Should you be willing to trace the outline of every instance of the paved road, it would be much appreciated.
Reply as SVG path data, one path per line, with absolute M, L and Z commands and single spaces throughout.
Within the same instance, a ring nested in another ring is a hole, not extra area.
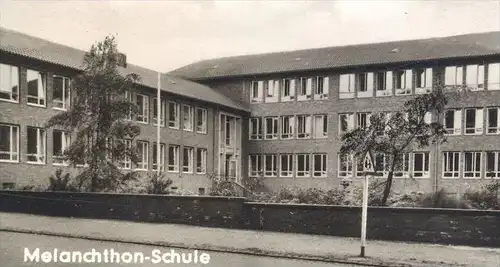
M 5 267 L 32 266 L 208 266 L 219 267 L 223 266 L 238 267 L 251 267 L 255 266 L 264 267 L 268 266 L 276 267 L 280 266 L 295 267 L 303 266 L 320 267 L 332 266 L 339 267 L 348 267 L 352 265 L 346 265 L 287 259 L 267 257 L 262 257 L 229 253 L 203 252 L 198 253 L 208 253 L 210 256 L 210 263 L 205 265 L 199 264 L 167 264 L 162 262 L 155 264 L 150 261 L 146 260 L 141 264 L 120 264 L 114 263 L 102 264 L 94 263 L 96 264 L 83 263 L 79 264 L 69 263 L 42 263 L 40 258 L 40 263 L 28 262 L 23 262 L 25 248 L 29 248 L 31 254 L 36 248 L 40 248 L 40 255 L 44 251 L 53 251 L 56 247 L 59 252 L 63 250 L 70 251 L 77 251 L 86 252 L 93 248 L 97 251 L 103 251 L 106 249 L 114 249 L 114 251 L 122 253 L 127 252 L 142 252 L 145 257 L 151 254 L 153 250 L 157 249 L 161 251 L 160 255 L 172 251 L 169 248 L 130 244 L 98 241 L 50 236 L 26 234 L 6 232 L 0 232 L 0 266 Z M 181 249 L 173 249 L 179 253 L 193 253 L 193 251 Z

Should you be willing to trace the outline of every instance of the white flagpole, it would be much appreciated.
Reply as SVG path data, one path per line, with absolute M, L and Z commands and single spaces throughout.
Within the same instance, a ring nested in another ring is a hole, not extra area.
M 161 154 L 160 136 L 160 132 L 161 112 L 162 107 L 161 106 L 161 93 L 160 95 L 161 87 L 161 76 L 160 72 L 158 72 L 157 81 L 157 115 L 156 113 L 157 119 L 157 167 L 157 171 L 158 175 L 160 174 Z

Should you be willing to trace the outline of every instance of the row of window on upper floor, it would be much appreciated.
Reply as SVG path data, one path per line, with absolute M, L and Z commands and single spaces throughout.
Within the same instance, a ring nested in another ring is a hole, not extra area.
M 316 114 L 314 115 L 296 115 L 282 116 L 264 117 L 264 120 L 260 117 L 253 117 L 249 119 L 249 127 L 250 131 L 249 136 L 249 140 L 260 140 L 295 139 L 308 139 L 312 138 L 317 139 L 328 138 L 328 116 L 324 114 Z
M 339 99 L 352 98 L 380 97 L 398 95 L 424 94 L 431 92 L 434 84 L 442 84 L 446 86 L 467 86 L 471 91 L 492 90 L 500 90 L 500 63 L 492 63 L 488 64 L 481 64 L 450 66 L 445 67 L 444 81 L 441 81 L 442 77 L 433 77 L 433 68 L 403 69 L 384 71 L 339 74 Z M 290 78 L 255 81 L 251 82 L 250 103 L 268 103 L 313 100 L 323 100 L 328 99 L 329 89 L 329 77 L 325 76 Z

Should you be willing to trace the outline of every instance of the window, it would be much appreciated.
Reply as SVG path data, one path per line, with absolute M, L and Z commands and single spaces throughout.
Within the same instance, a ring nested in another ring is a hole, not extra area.
M 483 109 L 481 108 L 475 108 L 471 109 L 466 109 L 465 112 L 465 134 L 471 135 L 476 134 L 482 134 L 483 130 Z
M 180 104 L 175 102 L 169 102 L 169 106 L 168 110 L 169 114 L 168 113 L 169 119 L 169 126 L 170 128 L 179 129 L 180 121 Z
M 207 109 L 197 107 L 196 110 L 196 132 L 199 133 L 207 133 Z
M 4 124 L 0 124 L 0 161 L 9 162 L 19 162 L 19 130 L 18 126 Z
M 309 177 L 310 175 L 310 155 L 308 154 L 298 154 L 296 155 L 297 161 L 297 172 L 296 176 L 299 177 Z
M 416 152 L 418 153 L 413 153 L 413 177 L 416 178 L 428 178 L 429 176 L 429 153 L 427 152 Z
M 182 172 L 185 173 L 193 173 L 193 157 L 194 149 L 191 147 L 184 147 L 183 150 L 183 161 Z
M 412 70 L 408 69 L 410 70 L 402 70 L 396 71 L 394 72 L 395 76 L 395 94 L 398 95 L 409 95 L 411 94 L 412 86 Z
M 192 107 L 188 105 L 183 105 L 183 130 L 188 131 L 193 131 L 193 120 L 194 122 L 193 115 L 193 107 Z
M 160 108 L 160 126 L 163 127 L 165 126 L 165 100 L 163 99 L 161 99 Z M 154 98 L 153 99 L 153 124 L 156 125 L 157 125 L 158 110 L 157 105 L 158 107 L 158 98 L 156 97 Z
M 463 67 L 461 66 L 450 66 L 445 68 L 445 86 L 462 86 L 464 81 L 462 80 L 464 79 L 463 74 Z
M 410 156 L 410 154 L 406 153 L 405 153 L 398 155 L 398 157 L 402 157 L 400 159 L 401 164 L 396 165 L 394 175 L 395 178 L 405 178 L 409 177 Z
M 27 81 L 28 87 L 27 100 L 28 104 L 36 105 L 41 106 L 45 106 L 46 92 L 46 75 L 43 73 L 38 71 L 27 69 Z
M 70 133 L 62 132 L 64 131 L 54 130 L 53 133 L 53 163 L 55 164 L 59 164 L 66 165 L 67 163 L 68 162 L 64 160 L 64 151 L 69 147 L 70 143 Z
M 27 127 L 27 162 L 34 163 L 45 163 L 45 152 L 46 146 L 45 131 L 41 128 Z
M 460 135 L 462 130 L 462 110 L 458 109 L 451 109 L 449 110 L 445 110 L 444 115 L 444 127 L 446 131 L 447 134 L 452 135 Z
M 338 157 L 339 162 L 338 163 L 339 167 L 338 168 L 338 176 L 341 177 L 352 177 L 353 175 L 353 165 L 354 159 L 353 155 L 345 155 L 343 156 L 339 154 Z
M 312 92 L 314 87 L 313 83 L 316 84 L 317 80 L 311 77 L 305 78 L 306 77 L 302 77 L 301 80 L 301 85 L 299 89 L 298 95 L 297 97 L 298 101 L 308 100 L 311 99 Z
M 379 153 L 375 155 L 374 162 L 374 170 L 382 176 L 379 177 L 386 177 L 388 176 L 390 159 L 388 155 L 381 153 Z
M 261 175 L 263 169 L 262 166 L 262 156 L 260 155 L 249 155 L 249 176 L 252 177 L 257 177 Z
M 135 102 L 138 108 L 138 112 L 136 116 L 136 121 L 139 122 L 144 123 L 148 123 L 149 105 L 149 97 L 145 95 L 140 94 L 136 94 L 136 100 Z
M 313 173 L 313 177 L 326 177 L 327 175 L 327 155 L 325 154 L 314 154 L 313 157 L 313 168 L 314 166 Z
M 293 175 L 293 155 L 291 154 L 281 154 L 280 157 L 280 177 L 292 177 Z
M 493 63 L 488 65 L 488 90 L 500 90 L 500 63 Z
M 278 96 L 280 85 L 280 81 L 278 80 L 270 80 L 268 81 L 267 82 L 266 98 L 265 102 L 267 103 L 276 102 L 278 101 Z
M 206 173 L 207 155 L 207 149 L 203 148 L 197 148 L 196 157 L 196 173 L 199 174 L 204 174 Z
M 500 118 L 499 114 L 500 112 L 500 108 L 496 107 L 492 108 L 488 108 L 487 113 L 487 133 L 490 134 L 500 134 Z
M 261 140 L 263 136 L 262 129 L 262 118 L 258 117 L 254 117 L 256 118 L 250 118 L 249 122 L 250 126 L 250 132 L 249 139 L 252 140 Z
M 329 83 L 329 77 L 317 77 L 316 86 L 314 93 L 314 98 L 315 100 L 319 100 L 328 99 Z
M 415 79 L 416 77 L 415 86 L 415 93 L 417 94 L 421 94 L 430 93 L 432 89 L 433 78 L 432 75 L 432 68 L 421 68 L 423 69 L 418 69 L 416 70 Z
M 361 74 L 357 74 L 357 78 L 358 96 L 360 98 L 368 97 L 372 97 L 373 95 L 374 78 L 373 73 L 359 73 Z
M 294 136 L 295 120 L 294 116 L 282 116 L 281 119 L 281 139 L 292 139 Z
M 137 141 L 137 152 L 138 160 L 136 168 L 138 170 L 148 170 L 148 165 L 149 153 L 149 149 L 148 151 L 149 146 L 148 142 L 144 141 Z
M 0 99 L 9 101 L 18 102 L 19 100 L 19 71 L 18 67 L 0 63 Z
M 357 122 L 357 128 L 364 129 L 370 126 L 370 120 L 371 114 L 369 113 L 358 113 L 356 114 Z
M 295 93 L 296 83 L 295 79 L 284 79 L 282 80 L 281 93 L 281 100 L 282 102 L 293 101 L 295 98 Z
M 133 100 L 133 97 L 132 92 L 128 91 L 125 91 L 125 95 L 124 100 L 125 101 L 129 103 L 133 103 L 132 98 Z M 130 109 L 127 115 L 126 120 L 132 120 L 132 113 Z M 88 102 L 88 99 L 85 99 L 85 103 L 87 106 Z
M 70 103 L 70 78 L 54 75 L 53 76 L 53 107 L 57 109 L 60 109 L 65 110 L 69 107 Z
M 300 139 L 309 139 L 311 135 L 312 125 L 312 119 L 310 115 L 298 115 L 296 116 L 297 120 L 297 138 Z
M 484 74 L 484 65 L 468 65 L 466 68 L 466 81 L 467 87 L 474 91 L 480 90 L 484 90 L 485 75 Z
M 481 157 L 482 153 L 480 152 L 464 152 L 464 172 L 463 177 L 466 178 L 480 178 L 481 176 Z
M 354 129 L 354 115 L 352 114 L 339 114 L 339 135 L 341 135 Z
M 268 155 L 264 155 L 264 176 L 267 177 L 276 177 L 278 172 L 277 163 L 277 155 L 273 154 L 266 154 Z
M 459 174 L 460 172 L 459 168 L 460 162 L 460 153 L 458 152 L 444 152 L 443 155 L 443 174 L 442 174 L 444 178 L 459 178 Z
M 355 75 L 353 74 L 342 74 L 341 76 L 340 74 L 339 89 L 339 97 L 340 99 L 349 98 L 354 98 L 355 94 Z
M 313 135 L 314 133 L 314 138 L 318 139 L 322 138 L 326 138 L 328 135 L 328 124 L 327 115 L 314 115 L 314 128 Z
M 380 97 L 381 96 L 390 96 L 392 95 L 393 83 L 393 76 L 392 71 L 389 71 L 385 72 L 377 72 L 375 77 L 376 81 L 376 96 Z
M 497 152 L 486 152 L 486 178 L 489 178 L 500 179 L 500 151 L 495 151 Z
M 160 172 L 164 172 L 165 170 L 165 166 L 166 146 L 164 143 L 160 143 L 160 161 L 159 168 Z M 158 170 L 158 149 L 157 144 L 155 141 L 153 144 L 153 150 L 152 152 L 153 156 L 152 165 L 152 169 L 156 171 Z
M 169 145 L 168 156 L 168 171 L 171 172 L 178 172 L 179 170 L 179 146 L 177 145 Z
M 264 85 L 264 81 L 252 81 L 251 86 L 251 100 L 250 98 L 251 103 L 259 103 L 263 101 Z
M 364 157 L 356 159 L 356 177 L 362 177 L 364 176 L 366 172 L 368 172 L 372 170 L 372 168 L 375 169 L 371 162 L 369 157 L 367 156 Z
M 267 140 L 274 139 L 278 139 L 278 117 L 266 117 L 265 120 L 266 129 L 265 134 L 265 139 Z
M 131 159 L 128 155 L 124 155 L 120 157 L 120 168 L 125 169 L 130 169 L 132 164 Z M 126 149 L 130 150 L 132 147 L 132 141 L 130 140 L 123 140 L 124 145 Z

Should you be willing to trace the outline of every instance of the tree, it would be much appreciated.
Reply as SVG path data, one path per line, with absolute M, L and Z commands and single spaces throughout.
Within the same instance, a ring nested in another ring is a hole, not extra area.
M 114 38 L 108 36 L 102 41 L 92 45 L 90 51 L 85 54 L 83 65 L 83 71 L 72 80 L 71 87 L 73 97 L 72 104 L 68 110 L 57 114 L 50 119 L 45 127 L 49 128 L 57 126 L 67 131 L 73 131 L 75 139 L 64 152 L 64 158 L 73 166 L 85 164 L 83 171 L 75 177 L 79 187 L 89 191 L 112 191 L 124 185 L 127 181 L 136 179 L 136 172 L 123 173 L 116 164 L 128 156 L 133 164 L 137 162 L 137 156 L 135 150 L 125 139 L 132 141 L 140 132 L 139 127 L 128 120 L 137 113 L 137 107 L 124 97 L 141 78 L 135 74 L 121 75 L 118 70 L 119 53 Z
M 431 93 L 419 95 L 405 102 L 401 108 L 395 112 L 391 112 L 391 116 L 385 113 L 377 112 L 371 114 L 369 124 L 362 128 L 358 128 L 352 131 L 345 133 L 342 137 L 341 157 L 346 157 L 352 155 L 356 158 L 362 160 L 368 152 L 372 155 L 375 163 L 374 169 L 378 172 L 382 171 L 387 173 L 387 178 L 385 182 L 385 186 L 380 204 L 385 205 L 389 196 L 395 173 L 406 171 L 408 166 L 406 159 L 407 155 L 416 149 L 426 148 L 431 144 L 446 142 L 445 136 L 446 132 L 440 118 L 449 99 L 458 94 L 450 92 L 462 92 L 461 88 L 451 88 L 457 90 L 449 90 L 440 85 L 436 85 L 436 87 Z M 433 114 L 436 119 L 432 121 L 426 121 L 426 114 Z

